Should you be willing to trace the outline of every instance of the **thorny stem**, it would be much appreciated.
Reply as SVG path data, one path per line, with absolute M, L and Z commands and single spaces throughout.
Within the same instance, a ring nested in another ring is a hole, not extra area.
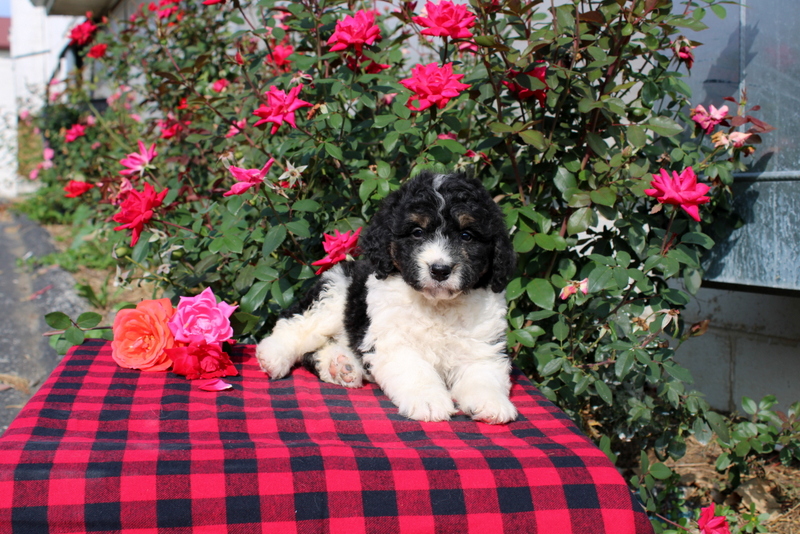
M 240 3 L 239 0 L 233 0 L 234 8 L 239 10 L 243 18 L 253 31 L 257 35 L 255 26 L 251 22 L 247 16 Z M 274 55 L 268 38 L 262 37 L 261 39 L 265 44 L 269 55 Z
M 673 209 L 673 212 L 670 218 L 662 243 L 660 253 L 662 256 L 666 254 L 668 247 L 672 240 L 670 237 L 671 232 L 671 228 L 676 217 L 677 213 L 677 209 Z

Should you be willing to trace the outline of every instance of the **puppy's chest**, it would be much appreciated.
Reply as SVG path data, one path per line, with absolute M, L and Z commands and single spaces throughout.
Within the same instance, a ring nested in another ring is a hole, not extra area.
M 446 340 L 456 341 L 460 340 L 493 341 L 504 334 L 506 326 L 505 319 L 506 304 L 503 294 L 496 294 L 487 289 L 477 289 L 447 301 L 432 302 L 409 286 L 399 277 L 390 277 L 386 280 L 378 281 L 373 278 L 368 283 L 367 309 L 370 320 L 370 329 L 374 335 L 389 331 L 402 334 L 411 342 L 425 342 L 436 344 Z

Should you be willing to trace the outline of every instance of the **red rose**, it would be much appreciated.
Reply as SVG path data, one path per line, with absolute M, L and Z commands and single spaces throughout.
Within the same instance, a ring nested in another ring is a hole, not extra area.
M 88 20 L 71 29 L 69 36 L 71 45 L 83 45 L 91 41 L 97 28 L 97 26 L 93 24 L 91 20 Z
M 186 346 L 171 348 L 166 351 L 173 363 L 172 371 L 176 374 L 182 375 L 189 379 L 196 379 L 201 378 L 205 379 L 229 376 L 237 376 L 238 372 L 232 363 L 228 355 L 222 351 L 220 344 L 201 343 L 192 343 Z
M 107 49 L 107 44 L 97 44 L 91 48 L 87 54 L 87 56 L 92 58 L 97 59 L 104 57 Z
M 160 207 L 169 189 L 165 189 L 160 193 L 156 193 L 154 188 L 148 183 L 146 183 L 142 192 L 134 190 L 130 191 L 120 206 L 120 212 L 115 215 L 112 220 L 123 224 L 114 228 L 117 231 L 125 229 L 133 229 L 131 246 L 135 245 L 144 226 L 153 217 L 153 208 Z
M 68 198 L 74 198 L 80 196 L 89 190 L 95 187 L 94 185 L 86 182 L 80 181 L 70 180 L 68 184 L 62 189 L 68 194 L 64 195 Z

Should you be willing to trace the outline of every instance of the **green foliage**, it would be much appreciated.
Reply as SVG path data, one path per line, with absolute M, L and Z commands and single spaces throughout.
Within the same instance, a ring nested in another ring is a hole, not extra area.
M 778 401 L 773 395 L 765 396 L 759 403 L 747 397 L 743 397 L 742 406 L 750 418 L 734 419 L 727 435 L 718 436 L 717 440 L 725 452 L 717 458 L 716 465 L 717 469 L 728 473 L 730 482 L 733 487 L 737 486 L 742 475 L 749 473 L 749 464 L 755 459 L 777 452 L 780 460 L 784 465 L 798 464 L 800 460 L 800 402 L 793 403 L 786 413 L 773 409 Z
M 684 455 L 686 437 L 730 439 L 726 422 L 690 386 L 691 375 L 674 361 L 675 339 L 682 343 L 693 334 L 678 314 L 701 285 L 703 253 L 714 245 L 708 228 L 728 223 L 732 175 L 753 148 L 709 144 L 700 128 L 689 132 L 691 96 L 674 49 L 683 28 L 703 30 L 706 8 L 723 17 L 725 1 L 702 0 L 677 7 L 669 0 L 579 0 L 555 7 L 541 0 L 488 3 L 472 0 L 476 51 L 463 51 L 447 38 L 421 39 L 406 2 L 395 12 L 377 17 L 383 38 L 364 48 L 365 57 L 388 67 L 372 74 L 347 62 L 353 51 L 330 52 L 327 43 L 336 25 L 354 6 L 343 2 L 259 0 L 256 4 L 204 6 L 198 2 L 180 3 L 181 18 L 160 19 L 147 11 L 95 40 L 108 44 L 108 54 L 90 70 L 73 73 L 58 104 L 45 109 L 41 118 L 44 135 L 57 154 L 54 168 L 42 172 L 51 205 L 64 201 L 51 195 L 70 180 L 85 180 L 97 185 L 80 199 L 95 210 L 88 223 L 98 225 L 122 265 L 159 284 L 168 297 L 195 294 L 209 285 L 220 299 L 240 305 L 234 323 L 240 341 L 258 340 L 268 332 L 277 314 L 314 282 L 313 262 L 323 256 L 322 234 L 362 228 L 387 194 L 419 171 L 465 169 L 482 181 L 503 209 L 519 259 L 518 272 L 507 288 L 509 353 L 527 374 L 622 466 L 646 461 L 642 451 L 653 450 L 660 462 L 645 465 L 633 483 L 649 511 L 667 513 L 676 478 L 662 461 Z M 120 160 L 137 149 L 137 141 L 157 146 L 158 156 L 131 184 L 140 192 L 144 181 L 168 193 L 134 247 L 128 231 L 113 231 L 123 188 Z M 451 63 L 469 87 L 444 105 L 417 112 L 405 106 L 413 94 L 398 81 L 408 78 L 415 62 Z M 680 172 L 690 166 L 712 188 L 698 222 L 675 206 L 657 204 L 643 192 L 659 169 Z M 284 122 L 272 135 L 272 124 L 255 127 L 254 109 L 269 103 L 264 94 L 273 86 L 286 92 L 302 83 L 299 98 L 311 104 L 296 111 L 297 129 Z M 258 170 L 271 158 L 277 160 L 263 183 L 240 195 L 222 196 L 234 184 L 229 165 Z M 88 91 L 99 85 L 115 90 L 104 112 L 91 105 Z M 86 135 L 66 144 L 63 131 L 76 122 L 88 123 Z M 736 125 L 752 124 L 761 133 L 769 129 L 748 116 L 742 100 Z M 278 46 L 293 46 L 289 68 L 276 61 Z M 517 73 L 545 67 L 544 79 Z M 219 78 L 231 82 L 221 93 L 212 88 Z M 239 134 L 230 128 L 244 118 L 248 123 Z

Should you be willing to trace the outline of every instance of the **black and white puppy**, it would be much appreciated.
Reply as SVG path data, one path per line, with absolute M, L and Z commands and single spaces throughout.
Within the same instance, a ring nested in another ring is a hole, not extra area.
M 509 399 L 511 363 L 506 353 L 506 312 L 505 287 L 515 268 L 515 257 L 501 211 L 481 183 L 462 174 L 437 174 L 422 172 L 386 198 L 359 241 L 364 260 L 340 263 L 324 273 L 315 288 L 276 324 L 272 334 L 258 345 L 256 354 L 262 368 L 273 378 L 285 377 L 294 365 L 302 362 L 325 381 L 349 387 L 360 387 L 364 380 L 373 380 L 398 407 L 401 414 L 415 420 L 443 421 L 460 410 L 477 420 L 502 424 L 516 419 L 517 411 Z

